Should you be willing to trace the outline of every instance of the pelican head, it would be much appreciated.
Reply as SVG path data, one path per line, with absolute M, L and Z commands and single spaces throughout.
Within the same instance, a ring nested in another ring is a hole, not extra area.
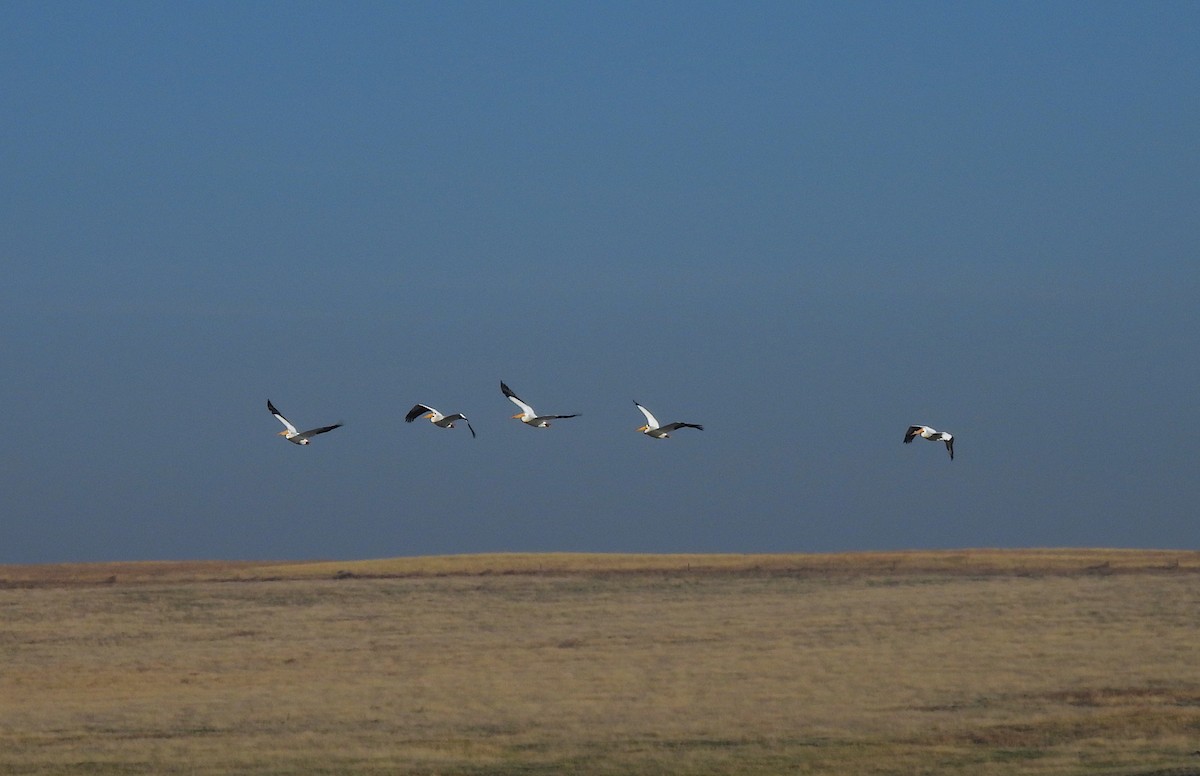
M 638 432 L 642 432 L 642 433 L 646 432 L 649 428 L 649 426 L 647 425 L 643 425 L 637 429 Z

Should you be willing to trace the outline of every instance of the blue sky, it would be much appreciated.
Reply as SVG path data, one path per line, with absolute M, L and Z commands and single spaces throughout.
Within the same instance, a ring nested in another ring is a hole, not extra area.
M 4 281 L 0 286 L 0 401 L 6 422 L 0 464 L 0 563 L 187 558 L 350 558 L 495 551 L 782 552 L 989 546 L 1196 547 L 1200 289 L 1200 153 L 1200 6 L 1190 3 L 437 3 L 64 3 L 0 2 L 0 143 Z M 415 401 L 469 414 L 479 438 L 401 420 Z M 517 424 L 500 379 L 541 411 L 583 414 L 543 431 Z M 347 424 L 303 449 L 280 440 L 267 398 L 300 426 Z M 661 418 L 705 424 L 661 442 L 641 437 L 635 398 Z M 900 444 L 911 422 L 955 432 L 955 461 L 936 443 Z

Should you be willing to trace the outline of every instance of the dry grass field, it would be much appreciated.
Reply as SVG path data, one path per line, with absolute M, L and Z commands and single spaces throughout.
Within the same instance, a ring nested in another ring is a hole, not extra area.
M 329 563 L 151 563 L 0 567 L 0 774 L 777 774 L 1200 774 L 1200 632 L 1200 553 L 1067 550 L 720 556 L 497 555 Z

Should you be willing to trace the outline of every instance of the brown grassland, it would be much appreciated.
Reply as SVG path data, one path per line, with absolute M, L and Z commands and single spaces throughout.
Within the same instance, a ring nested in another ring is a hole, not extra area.
M 627 774 L 1200 774 L 1200 636 L 1200 553 L 1122 550 L 967 551 L 823 555 L 490 555 L 327 563 L 152 563 L 0 567 L 0 774 Z

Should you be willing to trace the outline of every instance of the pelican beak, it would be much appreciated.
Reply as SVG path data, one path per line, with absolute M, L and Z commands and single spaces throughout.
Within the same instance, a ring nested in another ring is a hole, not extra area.
M 286 430 L 278 432 L 277 431 L 277 435 L 284 436 L 286 436 L 287 432 Z
M 434 417 L 434 413 L 431 412 L 426 414 L 421 417 L 424 419 L 431 419 Z
M 515 414 L 511 417 L 515 419 L 519 419 L 523 418 L 523 413 L 517 413 L 519 414 Z
M 648 429 L 648 425 L 643 425 L 636 430 L 639 432 L 643 432 L 643 433 Z

